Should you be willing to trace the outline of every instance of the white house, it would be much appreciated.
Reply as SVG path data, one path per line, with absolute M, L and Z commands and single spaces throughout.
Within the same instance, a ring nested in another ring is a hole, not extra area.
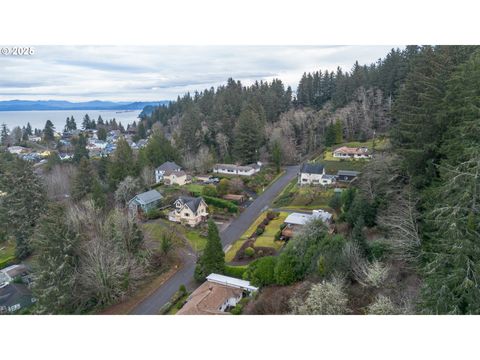
M 367 159 L 371 158 L 368 148 L 364 147 L 357 147 L 353 148 L 351 147 L 343 146 L 339 148 L 338 148 L 333 151 L 333 157 L 343 159 Z
M 329 185 L 336 181 L 334 175 L 329 175 L 325 173 L 325 169 L 322 164 L 314 163 L 304 163 L 302 166 L 298 175 L 298 185 Z
M 163 176 L 163 180 L 165 185 L 177 185 L 182 186 L 190 182 L 190 176 L 189 176 L 183 171 L 174 171 L 168 170 L 164 172 Z
M 173 222 L 176 222 L 188 225 L 194 227 L 207 219 L 208 215 L 207 211 L 208 207 L 203 198 L 199 197 L 190 197 L 180 196 L 174 203 L 174 209 L 168 215 L 168 219 Z
M 262 164 L 261 162 L 257 162 L 256 164 L 252 164 L 243 166 L 239 165 L 231 164 L 216 164 L 213 169 L 213 173 L 219 173 L 223 174 L 232 175 L 251 176 L 257 173 L 261 170 Z
M 167 161 L 155 169 L 155 179 L 156 183 L 157 183 L 163 180 L 163 177 L 166 171 L 181 171 L 182 169 L 181 167 L 174 162 Z

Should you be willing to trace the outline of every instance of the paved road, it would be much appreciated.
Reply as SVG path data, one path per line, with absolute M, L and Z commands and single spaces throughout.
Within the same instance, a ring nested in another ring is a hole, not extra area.
M 220 234 L 224 248 L 228 247 L 244 233 L 261 212 L 265 210 L 286 185 L 295 177 L 299 170 L 299 166 L 291 166 L 286 168 L 286 173 L 268 188 L 237 218 Z M 193 278 L 196 260 L 196 256 L 191 253 L 184 253 L 184 266 L 170 278 L 151 295 L 137 306 L 130 314 L 140 315 L 157 314 L 162 306 L 167 303 L 180 286 L 180 285 L 185 284 L 188 290 L 192 290 L 198 285 Z

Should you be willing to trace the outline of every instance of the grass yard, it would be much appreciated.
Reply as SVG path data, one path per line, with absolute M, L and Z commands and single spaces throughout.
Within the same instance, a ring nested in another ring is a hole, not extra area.
M 7 264 L 15 259 L 15 246 L 13 241 L 9 240 L 0 244 L 0 269 L 6 266 Z
M 189 191 L 195 193 L 199 193 L 201 194 L 205 185 L 197 184 L 188 184 L 184 187 Z
M 265 232 L 256 239 L 254 245 L 260 247 L 272 247 L 278 250 L 283 246 L 284 242 L 280 241 L 275 241 L 275 234 L 280 230 L 280 226 L 288 215 L 286 212 L 281 212 L 277 219 L 271 220 L 269 224 L 265 227 Z
M 200 235 L 197 231 L 193 230 L 189 230 L 187 231 L 186 231 L 185 235 L 193 249 L 197 252 L 199 251 L 203 251 L 205 247 L 207 242 L 207 238 Z
M 287 213 L 281 212 L 278 218 L 271 221 L 267 226 L 264 233 L 256 239 L 255 246 L 262 247 L 271 247 L 276 249 L 276 250 L 280 249 L 284 242 L 278 242 L 274 240 L 274 236 L 279 229 L 280 225 L 288 215 Z M 242 235 L 230 248 L 225 255 L 225 260 L 227 263 L 232 261 L 234 259 L 235 255 L 242 246 L 247 239 L 255 232 L 257 228 L 262 222 L 266 217 L 267 212 L 263 212 L 251 225 Z

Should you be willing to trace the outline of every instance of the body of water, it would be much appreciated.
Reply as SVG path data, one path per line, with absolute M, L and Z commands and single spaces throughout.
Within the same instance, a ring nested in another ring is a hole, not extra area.
M 97 120 L 99 115 L 103 118 L 104 121 L 116 118 L 117 123 L 121 122 L 124 127 L 138 120 L 138 116 L 142 110 L 126 111 L 104 110 L 58 110 L 52 111 L 0 111 L 0 125 L 5 123 L 10 130 L 17 126 L 21 127 L 26 126 L 29 121 L 33 129 L 38 128 L 43 129 L 47 120 L 51 120 L 57 131 L 62 131 L 65 125 L 66 118 L 73 116 L 77 124 L 77 128 L 81 128 L 82 122 L 85 114 L 88 114 L 91 119 Z

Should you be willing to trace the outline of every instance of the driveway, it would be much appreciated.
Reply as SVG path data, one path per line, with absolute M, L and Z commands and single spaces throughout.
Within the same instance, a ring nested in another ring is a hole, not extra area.
M 253 202 L 241 215 L 232 221 L 228 227 L 221 232 L 222 245 L 226 248 L 239 238 L 265 209 L 269 207 L 270 204 L 289 182 L 295 177 L 299 170 L 299 166 L 290 166 L 286 168 L 286 172 L 269 187 L 257 198 Z M 178 271 L 153 293 L 136 307 L 130 314 L 143 315 L 153 315 L 157 314 L 162 306 L 167 303 L 183 283 L 190 292 L 198 286 L 193 277 L 196 261 L 196 255 L 190 252 L 186 252 L 184 256 L 184 263 L 181 269 Z

